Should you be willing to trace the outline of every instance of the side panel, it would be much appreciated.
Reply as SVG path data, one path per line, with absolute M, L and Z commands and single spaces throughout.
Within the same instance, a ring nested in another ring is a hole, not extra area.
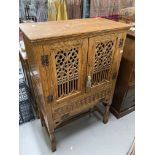
M 29 66 L 30 70 L 31 76 L 32 81 L 35 92 L 36 100 L 39 107 L 39 109 L 44 115 L 44 119 L 46 123 L 47 129 L 49 133 L 54 131 L 54 126 L 52 114 L 52 108 L 50 104 L 47 104 L 48 88 L 47 80 L 46 76 L 46 72 L 47 68 L 42 66 L 41 57 L 44 53 L 43 49 L 43 45 L 36 42 L 32 43 L 24 36 L 24 41 L 27 53 Z

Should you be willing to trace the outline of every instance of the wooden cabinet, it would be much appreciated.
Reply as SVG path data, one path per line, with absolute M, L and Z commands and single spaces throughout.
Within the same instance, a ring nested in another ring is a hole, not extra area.
M 21 24 L 20 27 L 24 35 L 24 40 L 27 53 L 33 86 L 35 87 L 35 92 L 39 108 L 42 125 L 46 128 L 51 140 L 52 150 L 56 151 L 55 132 L 56 129 L 69 120 L 74 119 L 75 117 L 97 108 L 98 102 L 102 101 L 105 106 L 105 110 L 102 113 L 104 123 L 107 123 L 108 119 L 109 110 L 111 103 L 116 80 L 126 35 L 127 30 L 129 29 L 130 25 L 120 23 L 104 19 L 79 19 L 77 20 L 71 20 L 55 22 L 33 23 Z
M 125 43 L 124 50 L 121 62 L 117 80 L 112 104 L 111 108 L 111 112 L 118 118 L 119 118 L 133 111 L 134 111 L 135 107 L 135 36 L 134 32 L 130 31 L 129 31 L 127 35 L 126 41 Z

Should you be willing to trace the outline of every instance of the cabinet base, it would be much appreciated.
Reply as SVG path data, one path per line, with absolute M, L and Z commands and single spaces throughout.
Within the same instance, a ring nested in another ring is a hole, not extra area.
M 115 109 L 115 108 L 111 106 L 110 108 L 110 112 L 118 119 L 134 111 L 135 110 L 135 106 L 129 108 L 125 110 L 120 112 Z

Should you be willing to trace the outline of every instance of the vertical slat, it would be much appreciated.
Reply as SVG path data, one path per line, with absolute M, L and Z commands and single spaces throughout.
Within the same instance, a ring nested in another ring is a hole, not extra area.
M 100 81 L 100 72 L 98 72 L 98 84 Z
M 101 71 L 101 81 L 103 81 L 103 71 Z
M 106 79 L 106 70 L 104 70 L 104 79 Z
M 101 78 L 102 74 L 102 71 L 99 72 L 100 76 L 99 80 L 101 83 L 102 80 L 102 76 Z
M 104 79 L 104 69 L 102 72 L 102 82 Z
M 73 90 L 73 79 L 71 82 L 71 94 Z
M 75 91 L 75 79 L 74 82 L 73 87 Z
M 78 79 L 75 81 L 77 81 L 76 84 L 76 88 L 78 91 Z
M 104 80 L 104 69 L 102 72 L 102 80 Z
M 59 96 L 59 84 L 58 87 L 58 93 L 57 91 L 58 94 L 58 98 Z
M 106 70 L 107 75 L 106 77 L 107 81 L 108 79 L 109 70 Z
M 95 84 L 95 72 L 93 75 L 94 77 L 93 84 Z
M 63 87 L 61 83 L 61 93 L 60 97 L 61 97 L 63 93 L 62 90 L 63 92 Z
M 75 80 L 75 92 L 76 90 L 76 78 Z
M 67 90 L 66 83 L 64 83 L 65 91 L 65 96 L 67 94 Z
M 66 94 L 68 94 L 68 80 L 66 83 Z
M 69 78 L 68 76 L 67 85 L 67 94 L 69 94 Z
M 100 71 L 100 82 L 102 82 L 102 71 Z
M 71 81 L 69 81 L 69 94 L 71 91 Z
M 97 71 L 96 76 L 97 80 L 96 78 L 96 84 L 98 84 L 98 72 Z
M 92 84 L 94 84 L 94 73 L 93 75 Z
M 105 76 L 104 80 L 105 79 L 107 79 L 107 70 L 104 70 L 105 74 L 104 72 Z
M 73 93 L 73 79 L 71 83 L 71 89 Z
M 98 83 L 100 83 L 101 82 L 100 77 L 100 72 L 98 72 Z
M 95 80 L 94 84 L 96 84 L 97 78 L 96 79 L 97 75 L 96 74 L 98 73 L 95 73 Z
M 66 83 L 64 83 L 64 93 L 66 96 Z

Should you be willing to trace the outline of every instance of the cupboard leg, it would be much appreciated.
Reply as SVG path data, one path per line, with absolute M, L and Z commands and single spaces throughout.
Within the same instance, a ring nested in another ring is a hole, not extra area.
M 40 111 L 40 118 L 42 127 L 44 127 L 44 121 L 42 113 Z
M 48 129 L 49 137 L 50 135 L 51 146 L 52 152 L 55 152 L 56 150 L 56 140 L 55 136 L 54 123 L 53 118 L 51 112 L 52 108 L 51 110 L 51 106 L 50 104 L 48 108 L 46 108 L 47 112 L 46 110 L 47 116 Z
M 35 102 L 36 106 L 35 110 L 37 119 L 41 118 L 40 117 L 39 110 L 37 106 L 37 102 L 36 104 Z
M 42 118 L 40 118 L 42 127 L 44 127 L 44 122 Z
M 52 152 L 55 152 L 56 150 L 56 142 L 55 133 L 54 132 L 50 134 L 51 144 Z
M 106 105 L 105 108 L 105 110 L 103 116 L 103 123 L 106 124 L 108 122 L 109 114 L 110 105 Z

